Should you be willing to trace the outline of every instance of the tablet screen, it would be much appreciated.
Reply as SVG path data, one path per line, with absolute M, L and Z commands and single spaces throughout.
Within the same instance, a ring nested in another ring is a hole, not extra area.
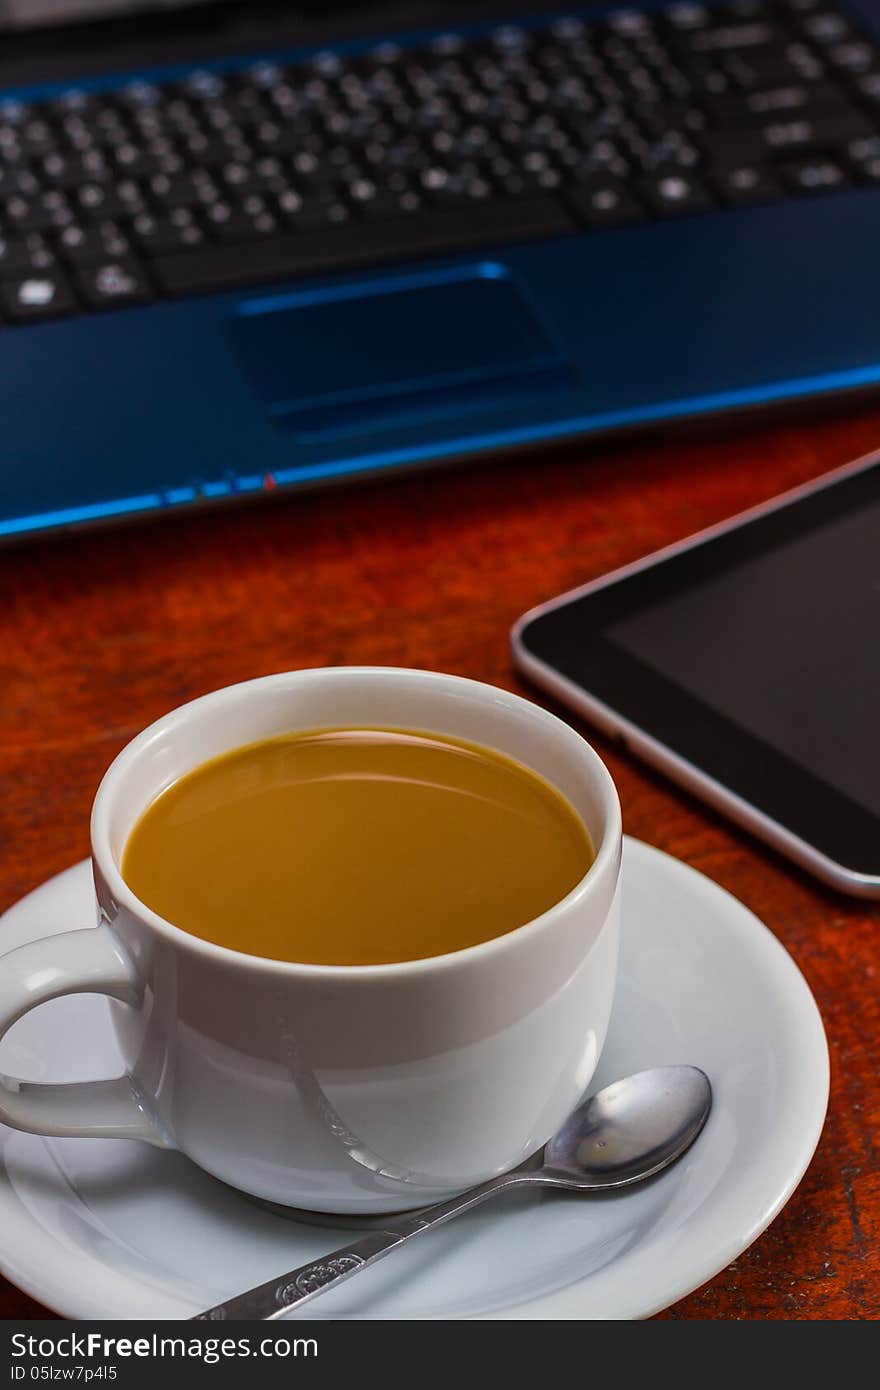
M 858 512 L 837 519 L 672 596 L 649 605 L 604 629 L 608 639 L 871 811 L 880 816 L 880 610 L 880 498 Z
M 876 458 L 684 546 L 544 606 L 520 625 L 513 644 L 527 673 L 677 777 L 778 842 L 778 830 L 800 842 L 800 854 L 833 882 L 851 887 L 859 875 L 872 881 L 853 891 L 880 891 L 880 462 Z

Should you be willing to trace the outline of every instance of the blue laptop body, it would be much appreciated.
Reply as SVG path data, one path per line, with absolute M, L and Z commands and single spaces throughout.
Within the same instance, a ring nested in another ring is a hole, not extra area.
M 481 237 L 454 236 L 438 247 L 429 238 L 371 252 L 375 223 L 363 222 L 363 240 L 324 264 L 321 235 L 309 231 L 311 259 L 288 266 L 276 235 L 250 243 L 247 284 L 225 283 L 227 264 L 216 251 L 205 281 L 183 289 L 173 280 L 184 254 L 162 262 L 169 279 L 116 305 L 111 294 L 129 262 L 102 272 L 110 298 L 42 317 L 40 267 L 17 281 L 20 315 L 0 296 L 0 536 L 5 537 L 315 485 L 634 427 L 783 402 L 794 406 L 880 382 L 880 180 L 872 187 L 868 145 L 859 146 L 865 176 L 858 178 L 843 151 L 822 156 L 844 173 L 835 186 L 733 206 L 718 201 L 671 216 L 651 215 L 610 225 L 544 215 L 558 190 L 540 188 L 533 216 L 509 234 L 502 215 L 489 219 Z M 465 44 L 490 53 L 503 19 L 502 46 L 522 42 L 510 28 L 544 33 L 553 24 L 556 48 L 608 17 L 601 7 L 558 16 L 552 7 L 414 6 L 411 18 L 396 6 L 394 29 L 375 7 L 347 8 L 333 23 L 268 6 L 260 31 L 219 29 L 211 7 L 202 5 L 180 26 L 155 13 L 120 25 L 21 33 L 9 40 L 1 63 L 0 136 L 28 113 L 100 106 L 106 94 L 166 85 L 235 81 L 241 70 L 271 72 L 279 65 L 368 66 L 406 53 Z M 880 5 L 847 5 L 833 12 L 857 26 L 849 45 L 880 39 Z M 11 227 L 9 197 L 0 212 L 0 243 L 34 236 Z M 762 22 L 743 3 L 723 21 L 729 28 Z M 32 126 L 27 169 L 43 158 L 40 129 Z M 861 119 L 879 131 L 865 81 Z M 65 229 L 61 221 L 37 234 L 52 247 Z M 667 10 L 647 4 L 638 12 L 661 25 Z M 871 77 L 871 52 L 854 67 Z M 870 140 L 857 123 L 844 136 Z

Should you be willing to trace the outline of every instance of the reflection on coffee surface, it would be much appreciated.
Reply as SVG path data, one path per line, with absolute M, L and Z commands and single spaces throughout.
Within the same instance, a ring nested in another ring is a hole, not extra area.
M 553 906 L 581 880 L 593 860 L 593 849 L 582 821 L 563 795 L 537 774 L 499 752 L 443 735 L 396 729 L 336 728 L 285 735 L 245 746 L 207 762 L 173 783 L 144 812 L 128 839 L 121 868 L 125 880 L 144 904 L 186 932 L 237 951 L 284 961 L 344 965 L 398 962 L 454 951 L 510 932 Z

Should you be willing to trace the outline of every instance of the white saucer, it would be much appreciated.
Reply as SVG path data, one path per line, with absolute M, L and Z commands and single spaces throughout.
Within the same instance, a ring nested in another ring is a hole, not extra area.
M 695 1063 L 711 1076 L 716 1100 L 707 1127 L 689 1154 L 668 1173 L 641 1188 L 599 1200 L 525 1193 L 467 1215 L 311 1304 L 303 1315 L 316 1318 L 633 1318 L 651 1315 L 704 1283 L 738 1256 L 776 1216 L 805 1172 L 822 1128 L 828 1096 L 828 1057 L 822 1023 L 809 990 L 792 960 L 768 930 L 736 900 L 697 872 L 631 838 L 624 856 L 623 945 L 617 1000 L 595 1087 L 635 1070 L 660 1063 Z M 134 1142 L 86 1139 L 54 1140 L 13 1132 L 0 1125 L 0 1257 L 5 1275 L 54 1310 L 73 1318 L 182 1318 L 346 1242 L 351 1231 L 320 1229 L 273 1215 L 208 1177 L 179 1155 Z M 46 1004 L 17 1023 L 0 1048 L 0 1071 L 28 1079 L 78 1080 L 113 1074 L 120 1069 L 105 999 L 80 995 Z M 40 887 L 0 919 L 0 948 L 7 950 L 34 937 L 93 923 L 90 868 L 83 862 Z

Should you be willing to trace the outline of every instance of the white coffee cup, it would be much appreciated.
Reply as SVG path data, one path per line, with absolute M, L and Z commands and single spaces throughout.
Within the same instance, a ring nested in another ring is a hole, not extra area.
M 169 713 L 133 740 L 112 763 L 97 792 L 90 829 L 99 926 L 38 940 L 4 956 L 0 968 L 0 1036 L 31 1007 L 64 994 L 106 993 L 128 1073 L 119 1079 L 64 1085 L 0 1084 L 0 1120 L 13 1127 L 46 1135 L 126 1137 L 178 1149 L 209 1173 L 255 1196 L 298 1208 L 341 1213 L 405 1210 L 448 1195 L 515 1166 L 542 1145 L 575 1107 L 591 1080 L 605 1037 L 614 992 L 619 915 L 620 809 L 612 778 L 594 750 L 567 724 L 522 698 L 470 680 L 411 669 L 340 667 L 278 674 L 219 690 Z M 343 966 L 287 963 L 243 954 L 189 935 L 143 905 L 123 880 L 119 869 L 126 840 L 143 809 L 175 780 L 216 755 L 257 740 L 300 729 L 356 724 L 416 728 L 465 738 L 508 754 L 544 776 L 569 799 L 590 831 L 597 857 L 582 881 L 553 908 L 517 930 L 457 952 L 394 964 Z

